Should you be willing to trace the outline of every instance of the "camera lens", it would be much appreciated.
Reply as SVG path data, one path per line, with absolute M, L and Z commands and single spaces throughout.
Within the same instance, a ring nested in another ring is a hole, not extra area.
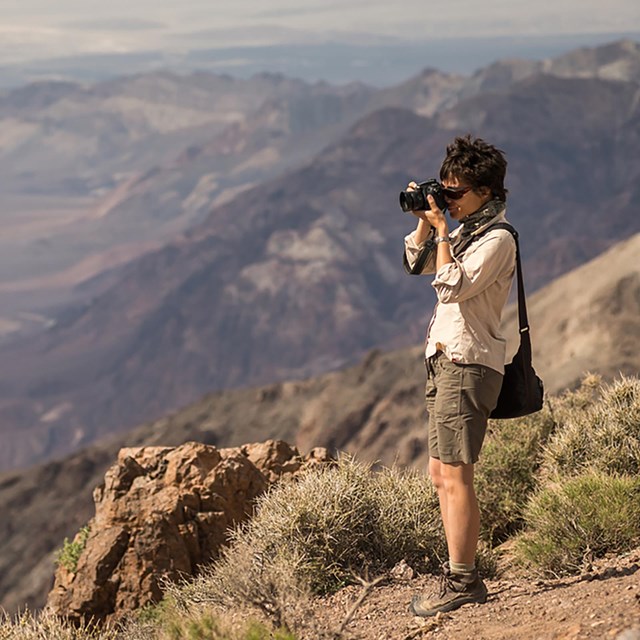
M 424 193 L 421 191 L 401 191 L 399 198 L 399 202 L 402 209 L 405 212 L 429 209 L 429 206 L 424 197 Z
M 402 210 L 406 212 L 411 211 L 411 193 L 403 191 L 399 196 L 399 202 Z

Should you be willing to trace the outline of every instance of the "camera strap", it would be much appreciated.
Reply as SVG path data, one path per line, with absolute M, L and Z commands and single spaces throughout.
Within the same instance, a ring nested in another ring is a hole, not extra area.
M 421 274 L 428 259 L 437 246 L 431 237 L 425 243 L 420 252 L 412 268 L 411 266 L 410 266 L 405 252 L 403 252 L 403 264 L 406 272 L 412 275 L 417 275 Z

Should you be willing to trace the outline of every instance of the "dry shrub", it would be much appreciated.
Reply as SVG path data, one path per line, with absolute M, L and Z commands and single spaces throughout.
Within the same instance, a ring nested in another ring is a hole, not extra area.
M 640 478 L 628 476 L 612 476 L 598 471 L 591 471 L 567 480 L 560 484 L 546 487 L 532 498 L 525 511 L 527 530 L 516 542 L 516 551 L 520 558 L 528 565 L 546 574 L 561 575 L 578 572 L 590 559 L 612 553 L 622 553 L 640 543 Z
M 305 570 L 304 560 L 298 557 L 295 550 L 283 548 L 270 555 L 265 555 L 254 547 L 255 540 L 248 536 L 245 528 L 236 532 L 231 546 L 214 565 L 207 567 L 192 582 L 173 588 L 171 594 L 187 612 L 199 606 L 220 606 L 229 608 L 257 609 L 277 628 L 298 629 L 306 627 L 304 621 L 310 608 L 311 592 L 308 583 L 304 578 Z
M 12 618 L 6 615 L 0 617 L 0 640 L 117 640 L 119 636 L 115 629 L 101 628 L 86 624 L 73 625 L 54 615 L 47 609 L 37 615 L 26 611 Z
M 606 473 L 633 475 L 640 473 L 640 379 L 623 376 L 610 384 L 602 386 L 596 376 L 588 376 L 578 391 L 565 394 L 554 403 L 555 416 L 558 426 L 546 446 L 544 468 L 550 476 L 570 476 L 579 474 L 588 469 L 599 470 Z
M 357 575 L 372 575 L 390 568 L 403 559 L 420 568 L 436 565 L 444 550 L 436 496 L 427 479 L 416 472 L 402 472 L 392 469 L 373 472 L 369 466 L 343 455 L 335 466 L 307 472 L 292 483 L 280 483 L 260 499 L 256 516 L 233 535 L 232 543 L 218 562 L 199 578 L 181 591 L 184 602 L 215 602 L 233 606 L 256 606 L 276 624 L 297 630 L 304 626 L 303 619 L 308 617 L 308 602 L 312 593 L 327 593 L 353 581 Z
M 504 541 L 523 526 L 523 510 L 537 483 L 536 475 L 542 460 L 542 447 L 554 427 L 553 415 L 547 405 L 543 410 L 535 414 L 514 420 L 491 421 L 487 435 L 476 471 L 475 483 L 481 514 L 482 538 L 491 547 Z
M 373 572 L 391 568 L 401 560 L 405 560 L 415 568 L 423 570 L 436 569 L 446 552 L 439 510 L 437 495 L 429 480 L 424 474 L 414 470 L 400 470 L 396 468 L 385 468 L 373 474 L 369 488 L 373 502 L 373 523 L 374 530 L 371 536 L 372 546 L 368 547 L 365 542 L 365 567 L 370 566 Z
M 297 640 L 293 634 L 285 630 L 274 630 L 261 622 L 248 622 L 239 626 L 223 622 L 221 617 L 211 612 L 203 611 L 197 612 L 193 611 L 185 615 L 174 618 L 163 626 L 161 630 L 156 629 L 156 635 L 150 637 L 149 640 L 196 640 Z
M 232 612 L 209 606 L 192 604 L 187 608 L 172 595 L 178 590 L 177 585 L 171 585 L 165 598 L 156 605 L 147 606 L 120 623 L 120 633 L 116 640 L 297 640 L 296 636 L 284 629 L 275 629 L 261 621 L 249 619 L 245 616 L 237 616 Z

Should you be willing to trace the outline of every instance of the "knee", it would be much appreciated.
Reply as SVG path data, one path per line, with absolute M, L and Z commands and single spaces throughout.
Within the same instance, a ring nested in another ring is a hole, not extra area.
M 439 460 L 434 458 L 430 458 L 429 465 L 429 473 L 432 483 L 437 490 L 440 490 L 444 488 L 444 479 L 441 470 L 441 464 Z
M 441 464 L 439 469 L 441 486 L 448 493 L 464 492 L 473 491 L 473 465 L 469 465 L 462 463 L 456 463 L 452 464 Z

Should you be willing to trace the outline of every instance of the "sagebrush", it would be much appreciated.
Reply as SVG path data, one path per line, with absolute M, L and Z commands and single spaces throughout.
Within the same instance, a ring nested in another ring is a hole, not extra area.
M 640 379 L 623 376 L 609 384 L 602 384 L 596 376 L 589 376 L 577 391 L 564 394 L 554 404 L 558 425 L 546 446 L 544 463 L 545 469 L 550 475 L 565 477 L 579 474 L 589 470 L 596 470 L 610 474 L 634 475 L 640 473 Z
M 591 471 L 581 475 L 573 477 L 562 484 L 547 486 L 532 498 L 524 512 L 528 530 L 517 540 L 517 547 L 522 558 L 535 568 L 547 574 L 562 575 L 578 572 L 593 559 L 611 553 L 622 553 L 640 544 L 640 477 L 611 475 L 596 471 Z
M 372 472 L 370 466 L 343 455 L 336 465 L 308 473 L 291 483 L 280 483 L 259 500 L 257 512 L 250 522 L 235 532 L 231 545 L 211 569 L 182 592 L 188 601 L 207 601 L 258 607 L 278 624 L 296 627 L 296 607 L 312 594 L 321 594 L 335 590 L 359 577 L 370 576 L 391 568 L 402 559 L 424 569 L 435 567 L 445 556 L 444 538 L 442 534 L 436 493 L 425 476 L 416 472 L 388 469 Z
M 538 481 L 537 474 L 543 459 L 543 446 L 556 426 L 552 411 L 548 405 L 538 413 L 518 419 L 503 421 L 490 421 L 487 436 L 475 474 L 475 483 L 481 515 L 481 536 L 491 547 L 504 541 L 524 526 L 524 509 L 530 496 L 537 486 Z

